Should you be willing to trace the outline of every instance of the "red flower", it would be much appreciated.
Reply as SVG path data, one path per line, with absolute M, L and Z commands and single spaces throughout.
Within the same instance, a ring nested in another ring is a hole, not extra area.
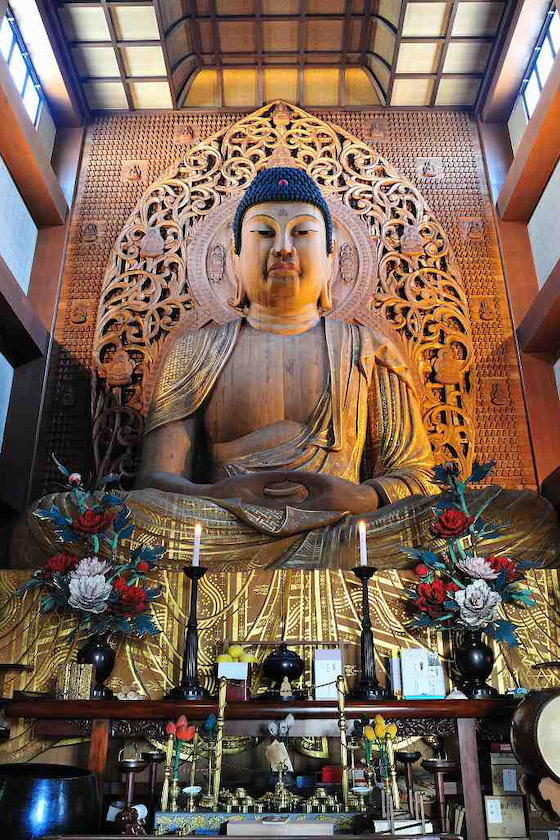
M 415 566 L 414 570 L 415 574 L 419 577 L 425 577 L 429 574 L 430 570 L 428 566 L 424 564 L 419 564 Z
M 443 581 L 438 577 L 432 584 L 422 583 L 418 585 L 417 592 L 418 597 L 414 603 L 419 610 L 428 614 L 433 620 L 444 614 L 443 602 L 445 601 L 447 588 Z
M 182 725 L 178 725 L 176 731 L 176 736 L 179 740 L 186 741 L 191 741 L 195 735 L 196 729 L 195 725 L 188 726 Z
M 79 515 L 73 522 L 72 525 L 73 530 L 84 535 L 91 535 L 100 533 L 106 530 L 115 518 L 116 514 L 109 511 L 94 511 L 89 509 Z
M 150 567 L 148 563 L 145 561 L 140 561 L 137 565 L 137 570 L 142 573 L 146 573 L 148 572 Z
M 495 571 L 499 573 L 505 570 L 507 582 L 510 583 L 523 578 L 523 573 L 518 570 L 514 561 L 509 558 L 503 557 L 498 557 L 494 555 L 490 555 L 485 558 Z
M 444 538 L 458 537 L 464 535 L 474 520 L 474 517 L 468 516 L 461 511 L 456 509 L 451 509 L 443 511 L 429 529 L 433 536 Z
M 111 612 L 127 617 L 132 617 L 145 612 L 148 602 L 147 600 L 148 596 L 146 590 L 140 587 L 130 586 L 120 584 L 117 589 L 119 596 L 118 602 L 111 604 Z
M 49 558 L 46 563 L 41 573 L 42 576 L 49 577 L 56 573 L 65 574 L 74 568 L 80 560 L 77 556 L 60 553 Z
M 119 576 L 114 579 L 113 583 L 113 587 L 117 592 L 121 592 L 127 589 L 128 585 L 124 578 Z
M 177 727 L 184 726 L 188 726 L 188 721 L 185 715 L 180 715 L 176 722 Z
M 171 721 L 170 721 L 166 724 L 165 729 L 165 731 L 167 735 L 174 735 L 176 734 L 176 730 L 177 728 L 175 723 Z
M 455 592 L 459 590 L 460 588 L 456 583 L 452 582 L 446 584 L 446 591 L 449 592 Z

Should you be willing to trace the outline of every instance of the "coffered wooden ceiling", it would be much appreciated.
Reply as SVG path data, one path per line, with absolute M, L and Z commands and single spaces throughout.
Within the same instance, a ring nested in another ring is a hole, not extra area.
M 91 110 L 172 108 L 252 108 L 280 97 L 305 107 L 474 107 L 485 75 L 494 58 L 512 5 L 508 0 L 75 0 L 50 3 L 52 22 L 64 36 L 64 48 L 73 65 Z

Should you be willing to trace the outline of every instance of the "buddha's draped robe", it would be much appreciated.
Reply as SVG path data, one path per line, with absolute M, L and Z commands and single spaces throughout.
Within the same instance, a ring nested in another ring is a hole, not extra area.
M 342 512 L 268 508 L 233 499 L 215 501 L 205 497 L 188 497 L 153 489 L 135 490 L 126 497 L 135 519 L 135 538 L 166 545 L 168 562 L 189 561 L 196 521 L 203 525 L 202 549 L 205 565 L 214 570 L 287 567 L 296 568 L 351 568 L 358 563 L 356 531 L 358 519 L 366 519 L 369 562 L 380 568 L 399 568 L 410 562 L 401 549 L 433 541 L 428 529 L 433 519 L 433 494 L 438 490 L 431 482 L 433 459 L 409 372 L 394 343 L 380 332 L 333 318 L 323 319 L 329 362 L 329 375 L 322 395 L 304 430 L 287 443 L 216 466 L 221 475 L 241 475 L 266 470 L 301 470 L 338 476 L 352 482 L 368 480 L 378 492 L 382 505 L 379 510 L 358 518 Z M 185 331 L 173 340 L 161 359 L 147 421 L 146 432 L 195 415 L 211 392 L 236 343 L 242 321 Z M 537 560 L 540 566 L 556 565 L 560 542 L 555 512 L 547 502 L 532 491 L 515 491 L 486 487 L 468 494 L 472 511 L 493 496 L 484 518 L 506 526 L 497 538 L 479 542 L 478 550 Z M 45 523 L 27 519 L 41 546 L 48 540 Z M 64 508 L 69 500 L 59 496 L 56 501 Z

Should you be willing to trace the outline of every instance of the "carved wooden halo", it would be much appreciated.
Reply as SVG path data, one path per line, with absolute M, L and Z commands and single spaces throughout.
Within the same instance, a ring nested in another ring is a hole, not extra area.
M 200 326 L 210 320 L 220 324 L 240 318 L 240 311 L 232 306 L 235 290 L 235 281 L 233 268 L 232 223 L 241 196 L 230 196 L 198 225 L 196 238 L 189 245 L 187 252 L 187 274 L 190 287 L 196 300 L 196 324 Z M 333 221 L 333 237 L 336 249 L 334 274 L 332 286 L 333 308 L 330 314 L 339 318 L 350 317 L 357 311 L 365 310 L 367 301 L 375 291 L 377 279 L 376 239 L 368 234 L 366 226 L 355 213 L 334 196 L 326 198 Z

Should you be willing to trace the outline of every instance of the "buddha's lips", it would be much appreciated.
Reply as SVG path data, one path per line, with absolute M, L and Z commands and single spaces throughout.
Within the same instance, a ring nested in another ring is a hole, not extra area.
M 288 263 L 284 262 L 275 262 L 269 269 L 269 273 L 276 270 L 296 272 L 298 271 L 296 264 L 292 262 Z

